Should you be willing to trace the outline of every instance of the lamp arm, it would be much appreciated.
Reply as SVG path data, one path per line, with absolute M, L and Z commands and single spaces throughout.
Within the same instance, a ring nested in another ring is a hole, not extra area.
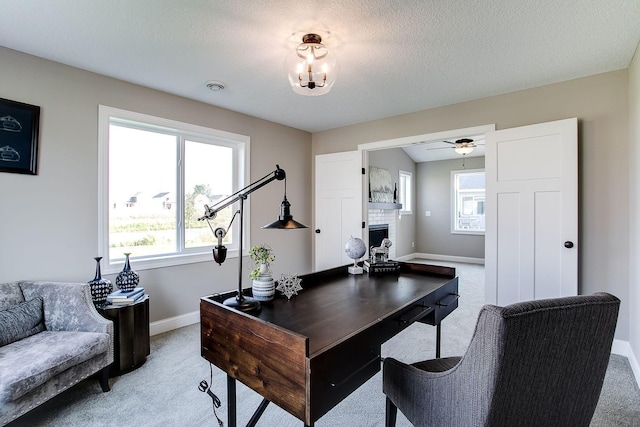
M 214 219 L 218 212 L 230 205 L 241 199 L 246 199 L 248 195 L 271 182 L 275 180 L 282 180 L 286 178 L 286 172 L 277 165 L 276 166 L 276 170 L 259 179 L 233 194 L 222 200 L 212 207 L 205 205 L 205 214 L 197 220 Z

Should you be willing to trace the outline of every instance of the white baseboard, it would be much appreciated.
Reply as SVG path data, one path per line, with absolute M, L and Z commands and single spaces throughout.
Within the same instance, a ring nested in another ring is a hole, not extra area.
M 628 341 L 614 339 L 611 352 L 614 354 L 620 355 L 626 357 L 628 360 L 635 378 L 638 387 L 640 387 L 640 365 Z
M 484 265 L 486 261 L 482 258 L 463 257 L 457 256 L 443 255 L 423 253 L 414 253 L 410 254 L 396 258 L 396 260 L 402 261 L 406 261 L 415 258 L 427 259 L 431 260 L 442 261 L 457 262 L 464 263 L 477 264 Z
M 152 336 L 169 331 L 194 324 L 200 322 L 200 311 L 195 311 L 187 314 L 177 316 L 170 318 L 164 319 L 150 323 L 150 335 Z

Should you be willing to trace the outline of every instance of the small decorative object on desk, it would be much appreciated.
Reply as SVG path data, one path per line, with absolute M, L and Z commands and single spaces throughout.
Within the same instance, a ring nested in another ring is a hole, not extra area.
M 130 253 L 125 253 L 125 264 L 123 269 L 116 278 L 116 284 L 120 290 L 127 292 L 135 289 L 139 283 L 139 277 L 138 273 L 131 269 L 130 262 Z
M 272 249 L 267 245 L 263 244 L 253 246 L 249 253 L 251 260 L 253 261 L 254 267 L 249 276 L 253 280 L 252 285 L 252 294 L 255 299 L 261 302 L 267 302 L 273 300 L 275 293 L 275 283 L 270 270 L 270 263 L 276 259 Z
M 370 249 L 370 263 L 373 264 L 380 262 L 387 262 L 389 255 L 389 249 L 392 245 L 392 241 L 387 238 L 384 238 L 381 243 L 379 247 L 372 246 Z
M 110 293 L 106 298 L 108 303 L 114 306 L 123 306 L 132 304 L 145 298 L 144 288 L 140 287 L 137 287 L 130 291 L 123 291 L 121 290 Z
M 369 275 L 382 274 L 389 274 L 387 273 L 400 274 L 400 266 L 398 262 L 390 260 L 384 262 L 380 261 L 375 263 L 370 262 L 370 260 L 365 260 L 363 264 L 365 270 Z
M 365 255 L 366 251 L 366 246 L 363 240 L 359 238 L 353 238 L 352 235 L 345 245 L 345 252 L 349 258 L 354 260 L 353 266 L 348 267 L 348 272 L 351 274 L 363 274 L 363 268 L 357 264 L 361 257 Z
M 298 275 L 281 274 L 281 278 L 278 285 L 277 285 L 276 289 L 280 291 L 289 299 L 294 295 L 297 295 L 299 291 L 303 289 L 301 285 L 301 279 L 296 276 Z
M 96 265 L 96 270 L 94 279 L 88 282 L 90 286 L 91 293 L 92 299 L 95 304 L 101 304 L 105 302 L 109 293 L 113 290 L 113 286 L 111 282 L 107 279 L 103 279 L 101 276 L 100 260 L 101 262 L 102 257 L 95 257 Z

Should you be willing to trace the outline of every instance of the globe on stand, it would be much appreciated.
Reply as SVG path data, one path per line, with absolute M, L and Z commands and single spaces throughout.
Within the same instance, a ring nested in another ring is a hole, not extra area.
M 349 258 L 354 259 L 354 265 L 347 268 L 350 274 L 363 274 L 363 268 L 357 265 L 358 260 L 365 255 L 366 251 L 366 246 L 363 240 L 359 238 L 353 238 L 352 235 L 345 245 L 345 252 Z

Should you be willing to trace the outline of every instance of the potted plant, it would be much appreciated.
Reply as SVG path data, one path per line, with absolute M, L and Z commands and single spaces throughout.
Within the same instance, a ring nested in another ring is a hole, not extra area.
M 254 269 L 250 272 L 249 278 L 254 279 L 258 277 L 262 274 L 270 274 L 269 266 L 271 262 L 275 261 L 275 256 L 272 248 L 265 244 L 255 245 L 249 250 L 249 255 L 254 265 Z
M 249 255 L 253 263 L 254 268 L 248 277 L 253 280 L 253 297 L 259 301 L 264 302 L 271 301 L 275 293 L 275 283 L 268 265 L 275 260 L 272 248 L 265 244 L 260 245 L 255 245 L 249 250 Z

